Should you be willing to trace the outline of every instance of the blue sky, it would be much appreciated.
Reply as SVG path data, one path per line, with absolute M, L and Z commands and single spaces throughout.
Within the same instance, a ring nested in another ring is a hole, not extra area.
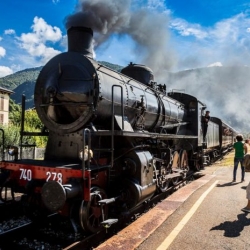
M 0 77 L 25 69 L 44 65 L 49 59 L 59 53 L 67 51 L 67 42 L 65 22 L 69 15 L 73 16 L 78 13 L 86 11 L 86 6 L 94 9 L 92 4 L 101 5 L 99 9 L 104 26 L 98 29 L 96 33 L 94 50 L 97 61 L 108 61 L 108 62 L 125 66 L 130 62 L 147 64 L 155 70 L 162 68 L 168 71 L 174 71 L 210 66 L 245 65 L 250 66 L 250 2 L 241 0 L 191 0 L 187 1 L 173 0 L 81 0 L 23 0 L 0 1 Z M 104 15 L 105 11 L 111 13 Z

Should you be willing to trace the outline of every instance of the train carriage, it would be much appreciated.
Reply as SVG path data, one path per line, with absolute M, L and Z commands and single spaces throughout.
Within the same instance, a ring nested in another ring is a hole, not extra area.
M 233 144 L 235 141 L 236 135 L 240 133 L 239 132 L 233 128 L 224 121 L 219 118 L 215 117 L 211 117 L 211 121 L 216 123 L 217 125 L 218 123 L 219 131 L 219 148 L 225 153 L 232 149 L 233 145 Z

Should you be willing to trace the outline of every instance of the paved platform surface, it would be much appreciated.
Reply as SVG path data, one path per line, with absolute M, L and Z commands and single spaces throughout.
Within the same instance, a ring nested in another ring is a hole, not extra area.
M 96 248 L 96 250 L 130 250 L 134 249 L 139 250 L 166 250 L 164 249 L 177 250 L 181 249 L 190 250 L 202 250 L 243 249 L 250 250 L 250 214 L 242 212 L 241 208 L 245 207 L 247 203 L 246 196 L 246 187 L 250 180 L 250 173 L 246 173 L 245 182 L 240 183 L 240 167 L 238 168 L 237 177 L 238 182 L 232 183 L 233 161 L 231 166 L 224 166 L 219 163 L 207 167 L 202 172 L 204 176 L 178 190 L 146 214 L 142 216 L 133 223 L 103 244 Z

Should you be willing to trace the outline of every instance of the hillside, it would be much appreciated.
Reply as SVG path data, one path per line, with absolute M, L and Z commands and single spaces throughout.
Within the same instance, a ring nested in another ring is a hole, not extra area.
M 9 89 L 14 91 L 14 89 L 24 83 L 34 82 L 37 79 L 38 75 L 42 68 L 42 66 L 40 67 L 32 68 L 23 70 L 7 76 L 5 77 L 0 78 L 0 86 L 4 88 Z

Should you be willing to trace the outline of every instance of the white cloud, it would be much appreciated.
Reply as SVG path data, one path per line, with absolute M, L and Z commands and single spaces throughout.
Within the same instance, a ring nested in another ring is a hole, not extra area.
M 173 19 L 170 23 L 170 28 L 177 31 L 181 36 L 193 36 L 197 38 L 198 39 L 203 39 L 207 37 L 208 35 L 208 33 L 204 30 L 202 28 L 199 24 L 191 24 L 182 19 L 178 18 L 177 19 Z
M 245 27 L 246 23 L 249 23 L 249 19 L 244 16 L 242 13 L 238 15 L 228 19 L 223 20 L 217 23 L 216 24 L 213 29 L 210 30 L 210 35 L 213 39 L 217 39 L 218 44 L 219 43 L 225 43 L 223 42 L 230 43 L 234 43 L 238 41 L 241 36 L 244 36 L 245 31 L 243 31 L 247 28 Z
M 189 23 L 181 19 L 172 19 L 170 27 L 173 33 L 174 40 L 173 45 L 179 54 L 179 62 L 176 70 L 188 69 L 189 68 L 205 67 L 215 62 L 221 62 L 224 66 L 237 65 L 250 65 L 250 44 L 249 40 L 250 24 L 250 17 L 246 14 L 241 13 L 230 18 L 224 19 L 209 27 L 204 27 L 198 24 Z
M 36 34 L 32 33 L 27 33 L 29 34 L 22 34 L 20 38 L 20 39 L 23 43 L 23 45 L 24 47 L 29 46 L 33 44 L 37 44 L 41 42 L 39 38 Z
M 52 58 L 58 54 L 62 52 L 59 52 L 61 51 L 55 50 L 54 49 L 49 47 L 45 47 L 44 50 L 43 55 L 41 61 L 42 64 L 45 64 L 46 63 Z
M 160 9 L 161 11 L 165 9 L 166 9 L 166 7 L 164 1 L 165 0 L 148 0 L 148 8 L 155 9 Z
M 0 58 L 5 56 L 6 54 L 6 50 L 2 47 L 0 47 Z
M 4 38 L 0 37 L 0 41 L 2 41 L 2 39 Z
M 35 22 L 32 26 L 33 33 L 23 33 L 18 39 L 20 42 L 20 46 L 25 50 L 32 56 L 36 57 L 40 59 L 40 63 L 43 64 L 47 62 L 50 59 L 59 53 L 61 53 L 60 51 L 56 50 L 52 47 L 47 46 L 47 43 L 54 43 L 59 42 L 63 39 L 61 30 L 57 27 L 53 27 L 45 22 L 43 18 L 41 18 L 35 17 L 33 21 Z
M 62 34 L 59 28 L 54 26 L 55 27 L 53 27 L 45 22 L 43 18 L 34 17 L 34 25 L 32 25 L 33 31 L 38 38 L 42 41 L 50 41 L 55 42 L 59 41 L 62 37 Z
M 218 67 L 223 66 L 221 62 L 217 62 L 213 63 L 207 66 L 208 67 L 213 67 L 218 66 L 220 66 Z
M 13 73 L 13 70 L 11 68 L 4 66 L 0 66 L 0 77 L 3 77 L 9 75 Z
M 4 33 L 4 34 L 9 35 L 15 34 L 15 30 L 11 29 L 7 29 L 9 30 L 5 30 Z
M 175 31 L 182 36 L 190 36 L 194 37 L 198 39 L 203 39 L 214 40 L 215 43 L 222 42 L 234 42 L 238 40 L 242 36 L 247 35 L 250 31 L 250 19 L 246 14 L 241 13 L 237 15 L 230 18 L 221 20 L 211 27 L 203 27 L 199 24 L 191 23 L 179 18 L 172 19 L 170 23 L 170 28 Z

